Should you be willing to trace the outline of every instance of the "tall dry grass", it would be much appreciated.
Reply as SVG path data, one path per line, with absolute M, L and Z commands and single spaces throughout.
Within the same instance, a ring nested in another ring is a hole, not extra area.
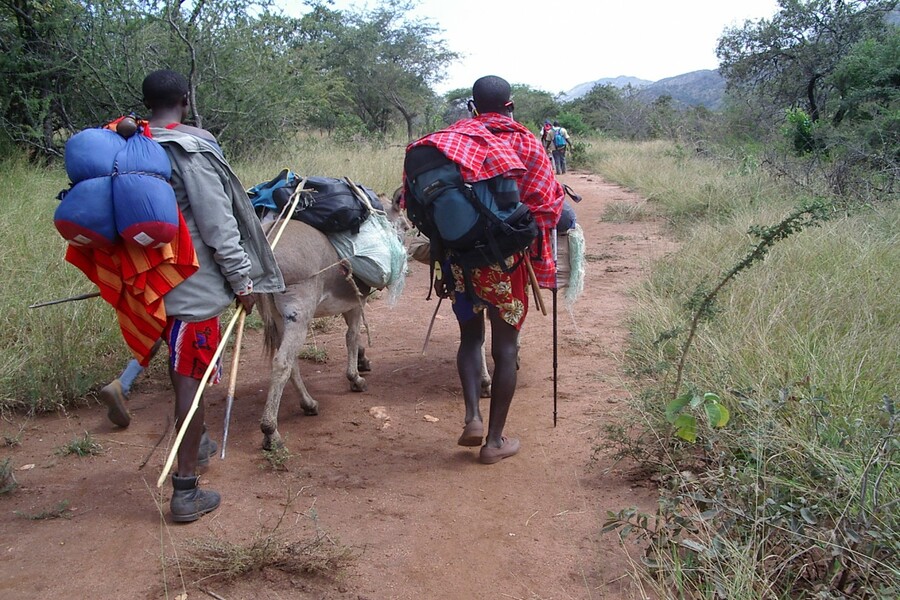
M 607 443 L 662 466 L 661 522 L 652 527 L 623 512 L 617 518 L 621 526 L 628 522 L 646 537 L 655 569 L 649 573 L 662 597 L 794 598 L 805 597 L 896 597 L 900 584 L 898 517 L 900 422 L 893 404 L 900 394 L 900 207 L 890 202 L 835 211 L 827 222 L 777 243 L 764 261 L 742 272 L 717 298 L 717 314 L 701 325 L 685 365 L 685 389 L 720 394 L 733 416 L 725 430 L 708 429 L 699 410 L 700 440 L 693 446 L 675 437 L 665 418 L 689 314 L 687 302 L 697 289 L 711 287 L 755 242 L 748 233 L 751 226 L 776 224 L 790 209 L 809 200 L 809 190 L 794 189 L 775 181 L 750 160 L 701 158 L 668 141 L 633 144 L 597 141 L 591 162 L 595 171 L 642 194 L 671 227 L 680 250 L 652 265 L 650 279 L 633 291 L 637 303 L 631 317 L 630 368 L 642 376 L 631 419 L 623 427 L 645 432 L 639 452 L 620 429 L 609 429 Z

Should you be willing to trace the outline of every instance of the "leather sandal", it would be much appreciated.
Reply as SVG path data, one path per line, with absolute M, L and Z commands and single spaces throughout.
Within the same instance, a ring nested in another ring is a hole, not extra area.
M 490 447 L 486 445 L 481 448 L 480 452 L 479 459 L 482 464 L 493 464 L 518 453 L 520 448 L 520 441 L 516 438 L 512 438 L 502 437 L 502 445 L 498 448 Z
M 473 420 L 466 424 L 463 432 L 458 441 L 459 446 L 474 447 L 481 446 L 483 442 L 484 432 L 484 426 L 482 421 Z

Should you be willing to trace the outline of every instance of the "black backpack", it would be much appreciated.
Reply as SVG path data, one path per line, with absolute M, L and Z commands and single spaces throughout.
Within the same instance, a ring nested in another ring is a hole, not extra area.
M 406 153 L 404 168 L 406 179 L 405 199 L 408 219 L 431 241 L 432 270 L 434 262 L 442 257 L 444 249 L 452 250 L 463 268 L 468 288 L 470 271 L 474 268 L 498 263 L 507 273 L 517 267 L 518 263 L 507 268 L 505 259 L 528 248 L 538 235 L 539 230 L 533 216 L 527 206 L 521 202 L 515 180 L 501 176 L 470 184 L 464 182 L 458 165 L 445 156 L 439 149 L 429 146 L 416 146 Z

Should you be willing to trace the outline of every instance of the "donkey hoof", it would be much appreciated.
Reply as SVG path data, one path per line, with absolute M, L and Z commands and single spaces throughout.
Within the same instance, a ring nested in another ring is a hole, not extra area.
M 491 383 L 481 384 L 480 398 L 491 398 Z
M 312 404 L 303 406 L 303 411 L 306 416 L 317 416 L 319 413 L 319 407 L 317 401 Z
M 359 358 L 357 366 L 359 372 L 371 372 L 371 361 L 367 358 Z
M 284 448 L 284 443 L 279 433 L 277 431 L 271 434 L 265 434 L 263 444 L 263 450 L 268 451 L 275 451 L 280 450 Z
M 365 379 L 359 376 L 357 379 L 351 381 L 351 390 L 355 392 L 363 392 L 367 391 L 367 383 Z

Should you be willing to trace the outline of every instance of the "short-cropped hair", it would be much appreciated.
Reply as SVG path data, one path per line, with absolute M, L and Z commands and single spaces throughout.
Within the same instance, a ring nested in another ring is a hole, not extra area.
M 509 106 L 511 90 L 510 85 L 507 81 L 500 77 L 491 75 L 479 78 L 473 85 L 472 92 L 474 103 L 479 112 L 506 112 Z
M 142 91 L 145 105 L 152 109 L 157 108 L 169 108 L 179 105 L 184 97 L 188 94 L 188 83 L 185 77 L 178 73 L 170 70 L 165 69 L 155 71 L 146 76 L 142 84 Z

